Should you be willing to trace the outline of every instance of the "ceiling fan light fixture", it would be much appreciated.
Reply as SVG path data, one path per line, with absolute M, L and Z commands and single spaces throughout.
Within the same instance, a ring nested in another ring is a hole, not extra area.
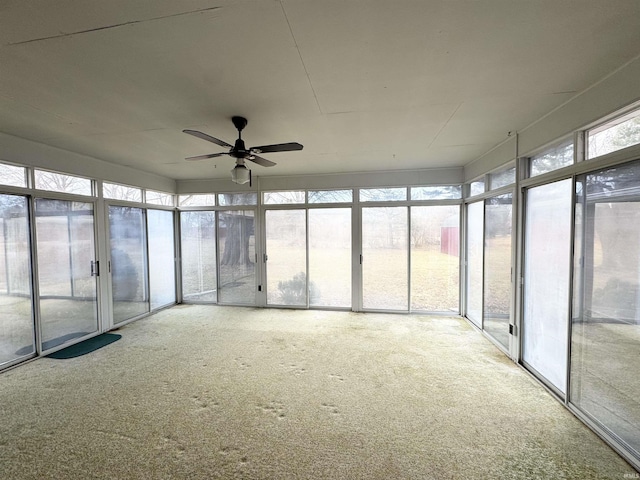
M 244 165 L 237 164 L 231 171 L 231 176 L 234 183 L 240 184 L 244 184 L 250 182 L 250 170 Z

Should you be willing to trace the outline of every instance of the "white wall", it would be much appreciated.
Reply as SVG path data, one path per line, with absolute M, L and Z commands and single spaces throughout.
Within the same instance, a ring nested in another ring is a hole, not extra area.
M 52 170 L 63 173 L 71 174 L 118 183 L 137 186 L 170 193 L 174 193 L 176 188 L 176 182 L 172 179 L 124 166 L 117 165 L 87 156 L 6 134 L 0 132 L 0 161 Z
M 479 176 L 491 171 L 509 162 L 517 157 L 517 140 L 515 135 L 501 143 L 480 158 L 471 162 L 464 167 L 464 181 L 467 182 L 475 179 Z
M 258 185 L 261 190 L 321 189 L 362 187 L 428 185 L 459 184 L 463 182 L 463 167 L 447 168 L 416 170 L 319 175 L 279 176 L 273 176 L 258 178 L 254 177 L 253 188 L 247 185 L 236 185 L 228 179 L 194 180 L 177 181 L 177 192 L 182 194 L 204 192 L 238 192 L 256 190 Z

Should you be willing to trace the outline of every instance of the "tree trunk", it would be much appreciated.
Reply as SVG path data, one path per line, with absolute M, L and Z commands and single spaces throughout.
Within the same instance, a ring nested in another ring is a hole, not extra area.
M 230 215 L 226 217 L 226 232 L 223 255 L 221 261 L 221 265 L 249 265 L 252 263 L 249 257 L 249 227 L 248 223 L 254 219 L 239 215 Z

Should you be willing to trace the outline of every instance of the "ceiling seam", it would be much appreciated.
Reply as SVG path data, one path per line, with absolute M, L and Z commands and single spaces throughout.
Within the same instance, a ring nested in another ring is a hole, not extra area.
M 427 148 L 427 149 L 431 148 L 431 147 L 436 140 L 440 134 L 452 119 L 459 109 L 460 109 L 464 102 L 460 102 L 435 135 L 432 140 L 429 144 Z
M 320 114 L 324 114 L 320 105 L 317 94 L 314 88 L 308 71 L 305 63 L 302 56 L 301 52 L 294 34 L 282 0 L 279 1 L 285 19 L 296 49 L 298 53 L 300 60 L 306 76 Z
M 12 42 L 5 45 L 10 46 L 17 46 L 37 42 L 73 36 L 104 30 L 154 21 L 191 14 L 221 9 L 223 7 L 210 7 L 206 8 L 172 14 L 140 20 L 134 20 L 117 24 L 110 25 L 84 30 L 67 33 L 62 33 L 55 35 L 16 42 Z

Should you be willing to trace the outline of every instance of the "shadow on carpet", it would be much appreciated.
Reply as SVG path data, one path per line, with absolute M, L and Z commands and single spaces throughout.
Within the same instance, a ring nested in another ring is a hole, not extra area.
M 48 355 L 46 357 L 57 359 L 68 359 L 73 358 L 87 354 L 110 344 L 120 339 L 123 336 L 116 334 L 104 333 L 60 350 Z

